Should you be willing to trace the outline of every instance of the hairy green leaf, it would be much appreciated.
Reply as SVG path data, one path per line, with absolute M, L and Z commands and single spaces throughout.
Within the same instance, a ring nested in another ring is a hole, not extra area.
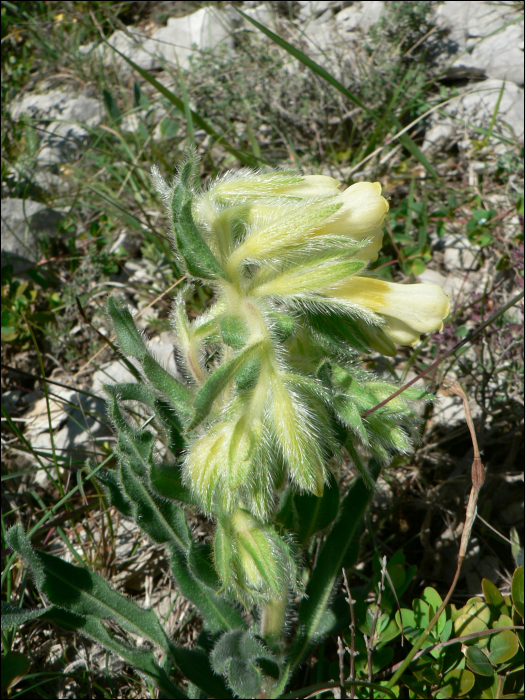
M 197 393 L 194 400 L 194 414 L 192 419 L 187 427 L 188 431 L 193 429 L 203 421 L 210 411 L 214 401 L 234 377 L 237 372 L 242 366 L 253 354 L 260 346 L 263 341 L 260 341 L 249 346 L 225 362 L 214 371 Z
M 170 698 L 183 699 L 188 698 L 186 694 L 170 681 L 165 672 L 157 663 L 153 651 L 143 648 L 133 648 L 124 643 L 108 632 L 100 620 L 95 616 L 88 614 L 84 615 L 75 613 L 56 606 L 49 606 L 42 617 L 54 623 L 67 630 L 71 630 L 82 634 L 99 643 L 103 647 L 119 655 L 134 668 L 147 677 L 165 693 Z
M 100 619 L 111 619 L 117 622 L 125 629 L 141 636 L 168 652 L 169 643 L 156 615 L 151 609 L 144 609 L 125 596 L 115 591 L 97 574 L 85 568 L 81 568 L 45 552 L 33 549 L 20 524 L 10 529 L 7 534 L 7 542 L 24 560 L 35 574 L 38 589 L 51 602 L 81 615 L 92 615 Z
M 154 461 L 151 466 L 149 475 L 151 487 L 159 496 L 192 504 L 194 504 L 194 500 L 189 489 L 183 485 L 182 481 L 180 465 L 157 464 Z
M 169 546 L 171 567 L 174 577 L 183 595 L 193 602 L 201 613 L 205 623 L 212 633 L 237 628 L 245 628 L 246 625 L 241 614 L 233 603 L 222 596 L 217 594 L 215 590 L 204 585 L 193 576 L 188 567 L 187 556 L 177 547 Z
M 204 239 L 198 230 L 193 219 L 191 197 L 182 204 L 179 212 L 173 205 L 173 225 L 178 251 L 185 261 L 188 271 L 193 277 L 212 280 L 219 276 L 228 280 L 228 278 L 222 267 L 215 257 Z M 178 204 L 177 187 L 174 194 L 174 204 Z
M 45 612 L 46 608 L 41 608 L 23 609 L 5 601 L 1 601 L 1 629 L 6 630 L 20 625 L 27 621 L 40 617 Z
M 164 499 L 149 490 L 144 482 L 137 476 L 135 472 L 122 461 L 121 468 L 121 478 L 126 494 L 134 506 L 134 516 L 138 524 L 151 539 L 158 543 L 171 543 L 186 552 L 190 546 L 191 536 L 184 512 L 181 508 L 170 500 Z
M 178 415 L 185 419 L 191 415 L 192 411 L 191 406 L 192 402 L 192 398 L 191 394 L 187 388 L 179 382 L 170 374 L 151 356 L 146 355 L 141 358 L 144 373 L 151 384 L 168 399 Z
M 126 517 L 132 517 L 133 513 L 132 503 L 125 495 L 118 471 L 102 468 L 97 471 L 96 477 L 103 486 L 109 499 L 110 504 Z
M 128 309 L 122 306 L 113 296 L 109 296 L 107 303 L 108 312 L 112 319 L 114 328 L 121 351 L 126 355 L 130 355 L 134 357 L 140 358 L 147 353 L 145 344 L 135 324 L 132 316 Z

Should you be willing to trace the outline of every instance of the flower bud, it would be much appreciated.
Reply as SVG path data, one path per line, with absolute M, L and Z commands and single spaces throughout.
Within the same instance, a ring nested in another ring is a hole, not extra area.
M 225 586 L 233 584 L 241 600 L 246 601 L 255 598 L 284 598 L 287 594 L 289 585 L 295 586 L 295 566 L 289 548 L 272 527 L 257 520 L 245 509 L 237 508 L 230 517 L 222 515 L 216 533 L 214 547 L 216 566 Z

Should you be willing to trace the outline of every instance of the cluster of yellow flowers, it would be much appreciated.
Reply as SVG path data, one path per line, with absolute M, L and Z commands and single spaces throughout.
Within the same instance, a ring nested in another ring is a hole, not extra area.
M 381 329 L 393 342 L 405 345 L 415 345 L 423 334 L 442 329 L 443 321 L 450 309 L 448 297 L 439 286 L 432 284 L 394 284 L 365 274 L 365 265 L 376 260 L 383 241 L 383 225 L 389 206 L 381 191 L 380 183 L 359 182 L 340 192 L 341 183 L 328 176 L 318 175 L 302 176 L 277 173 L 262 175 L 241 171 L 218 181 L 196 205 L 196 212 L 210 229 L 218 232 L 217 240 L 209 239 L 215 254 L 226 263 L 226 270 L 233 279 L 238 278 L 240 265 L 247 262 L 263 265 L 256 276 L 245 282 L 245 288 L 254 297 L 270 296 L 289 297 L 307 292 L 335 299 L 356 310 L 375 314 Z M 239 246 L 224 233 L 223 222 L 244 209 L 248 232 Z M 349 259 L 362 262 L 362 268 L 351 274 L 344 274 L 345 268 L 340 263 Z M 276 266 L 295 257 L 300 264 L 288 265 L 284 271 L 276 270 Z
M 324 444 L 332 430 L 320 420 L 324 387 L 315 372 L 323 353 L 311 354 L 316 341 L 304 326 L 302 312 L 313 312 L 322 319 L 324 312 L 334 314 L 342 326 L 351 318 L 368 345 L 386 354 L 396 354 L 393 342 L 415 345 L 422 334 L 441 329 L 450 308 L 448 297 L 439 286 L 431 284 L 394 284 L 366 274 L 366 266 L 376 259 L 382 244 L 384 220 L 389 208 L 379 183 L 358 182 L 340 193 L 340 183 L 332 177 L 320 175 L 304 176 L 294 171 L 257 172 L 246 169 L 226 174 L 203 192 L 194 184 L 190 161 L 173 187 L 168 187 L 155 169 L 152 177 L 172 217 L 174 245 L 191 278 L 203 278 L 217 289 L 216 301 L 210 309 L 192 324 L 186 318 L 183 294 L 179 296 L 174 313 L 175 326 L 189 375 L 197 386 L 194 417 L 188 428 L 195 433 L 184 467 L 187 480 L 207 511 L 232 512 L 240 505 L 264 520 L 270 510 L 274 492 L 286 473 L 298 487 L 321 496 L 327 476 Z M 203 360 L 203 349 L 220 341 L 223 364 L 210 373 Z M 333 388 L 332 394 L 345 391 L 343 385 Z

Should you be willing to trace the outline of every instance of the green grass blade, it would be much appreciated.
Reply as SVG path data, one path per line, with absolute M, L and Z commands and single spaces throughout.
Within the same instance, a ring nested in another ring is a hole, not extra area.
M 256 27 L 278 45 L 302 63 L 308 68 L 325 80 L 355 104 L 360 107 L 376 122 L 380 122 L 381 118 L 374 111 L 369 108 L 346 88 L 332 75 L 310 58 L 273 32 L 235 7 L 236 10 L 248 21 Z M 402 134 L 398 138 L 405 147 L 426 169 L 433 177 L 439 178 L 439 175 L 422 152 L 408 134 Z M 390 115 L 397 128 L 402 128 L 400 123 L 395 115 L 391 113 Z
M 255 167 L 259 164 L 256 158 L 249 154 L 238 150 L 232 146 L 205 120 L 197 113 L 190 109 L 190 113 L 192 122 L 202 129 L 225 148 L 243 164 L 248 166 Z M 117 53 L 135 70 L 148 82 L 154 87 L 175 106 L 181 113 L 185 112 L 184 102 L 177 97 L 147 72 L 114 47 L 110 47 Z

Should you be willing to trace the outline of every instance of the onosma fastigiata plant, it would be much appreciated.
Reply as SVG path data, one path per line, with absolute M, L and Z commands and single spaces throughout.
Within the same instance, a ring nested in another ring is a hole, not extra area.
M 199 162 L 191 155 L 183 164 L 173 185 L 168 186 L 155 168 L 152 177 L 168 211 L 175 254 L 186 271 L 187 284 L 174 301 L 172 318 L 178 341 L 178 356 L 185 383 L 170 374 L 155 358 L 126 307 L 113 296 L 107 302 L 121 352 L 133 363 L 141 382 L 106 385 L 109 413 L 117 434 L 118 470 L 97 470 L 112 505 L 139 525 L 153 542 L 166 545 L 174 578 L 181 592 L 199 609 L 205 628 L 200 650 L 183 649 L 168 639 L 156 617 L 110 589 L 95 573 L 81 585 L 76 567 L 26 547 L 20 531 L 9 541 L 38 571 L 60 568 L 63 580 L 79 580 L 70 606 L 64 604 L 66 592 L 54 590 L 50 576 L 41 578 L 41 588 L 50 601 L 88 620 L 80 630 L 122 655 L 172 697 L 183 697 L 164 671 L 173 663 L 203 692 L 214 697 L 278 697 L 306 653 L 335 627 L 337 616 L 330 601 L 342 567 L 355 562 L 359 524 L 380 467 L 395 451 L 407 452 L 416 420 L 410 401 L 426 397 L 421 390 L 408 390 L 368 416 L 363 415 L 398 388 L 362 368 L 361 354 L 371 349 L 393 356 L 396 343 L 415 345 L 422 334 L 440 329 L 450 305 L 442 289 L 432 284 L 396 285 L 366 274 L 367 264 L 378 257 L 388 205 L 378 183 L 356 183 L 341 193 L 336 179 L 284 170 L 270 172 L 236 171 L 219 178 L 203 192 L 198 185 Z M 93 616 L 111 619 L 161 648 L 168 660 L 162 669 L 155 660 L 128 649 L 107 631 L 87 624 Z M 213 546 L 195 543 L 183 507 L 198 508 L 214 522 Z M 204 282 L 215 290 L 214 304 L 191 323 L 186 314 L 186 301 L 194 285 Z M 341 463 L 350 457 L 359 475 L 346 493 L 340 494 L 336 477 Z M 319 530 L 328 533 L 311 568 L 306 555 Z M 96 613 L 92 602 L 94 589 L 106 606 Z M 287 624 L 293 610 L 298 624 Z

